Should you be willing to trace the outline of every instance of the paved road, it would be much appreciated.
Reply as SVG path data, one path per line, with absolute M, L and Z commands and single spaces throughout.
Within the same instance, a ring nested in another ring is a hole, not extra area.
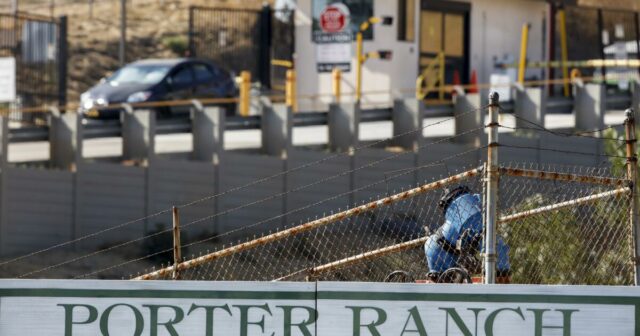
M 41 161 L 49 159 L 49 142 L 31 142 L 29 143 L 14 143 L 9 146 L 9 162 L 19 162 Z M 118 137 L 85 140 L 83 150 L 83 157 L 88 158 L 117 157 L 122 155 L 122 140 Z M 225 150 L 259 148 L 261 143 L 261 130 L 235 130 L 225 132 Z M 191 134 L 171 134 L 156 136 L 156 152 L 161 154 L 187 152 L 192 150 L 192 141 Z M 293 144 L 297 146 L 320 145 L 327 143 L 327 126 L 311 126 L 309 127 L 295 127 L 293 133 Z M 390 137 L 392 133 L 392 125 L 390 121 L 362 123 L 360 129 L 360 141 L 367 141 L 378 140 Z M 426 127 L 423 132 L 424 137 L 446 137 L 454 134 L 454 122 L 447 117 L 441 118 L 425 118 L 424 126 L 444 120 L 448 120 L 434 127 Z M 574 127 L 574 118 L 570 115 L 560 114 L 546 115 L 545 123 L 549 129 L 569 129 Z M 621 125 L 625 117 L 623 111 L 611 111 L 606 116 L 605 121 L 606 125 Z M 515 126 L 513 115 L 503 115 L 500 122 L 507 126 Z M 500 131 L 508 132 L 507 128 Z

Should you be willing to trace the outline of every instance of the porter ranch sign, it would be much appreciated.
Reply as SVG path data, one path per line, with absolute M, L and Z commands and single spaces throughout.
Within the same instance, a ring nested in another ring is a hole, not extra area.
M 166 282 L 104 281 L 24 281 L 0 280 L 0 335 L 196 335 L 201 336 L 224 335 L 267 335 L 271 336 L 316 335 L 465 335 L 519 335 L 534 336 L 557 335 L 636 335 L 638 318 L 640 314 L 640 290 L 632 287 L 612 287 L 440 285 L 329 283 Z

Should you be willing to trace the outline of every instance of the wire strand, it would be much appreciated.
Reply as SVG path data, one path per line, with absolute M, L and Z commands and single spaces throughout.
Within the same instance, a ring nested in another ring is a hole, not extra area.
M 289 193 L 298 191 L 356 171 L 361 170 L 412 152 L 402 152 L 370 163 L 360 167 L 342 172 L 313 183 L 291 190 L 283 192 L 212 215 L 200 219 L 183 225 L 182 229 L 201 222 L 254 205 L 268 201 Z M 215 198 L 222 196 L 235 191 L 241 190 L 260 183 L 324 162 L 330 159 L 342 156 L 349 156 L 350 152 L 342 152 L 330 156 L 307 164 L 266 177 L 212 196 L 208 196 L 178 207 L 185 208 Z M 92 256 L 106 252 L 172 231 L 172 229 L 166 229 L 106 248 L 86 255 L 71 259 L 67 261 L 38 270 L 25 273 L 21 277 L 32 275 L 54 268 L 85 259 Z M 95 236 L 110 231 L 127 226 L 135 222 L 154 217 L 150 216 L 138 220 L 124 223 L 112 228 L 106 229 L 96 233 L 68 242 L 59 244 L 43 250 L 34 252 L 11 260 L 0 264 L 1 266 L 33 256 Z M 392 137 L 359 147 L 355 151 L 365 149 L 415 132 L 419 132 L 429 127 L 441 124 L 448 121 L 454 120 L 459 117 L 482 110 L 486 107 L 480 107 L 462 113 L 456 116 L 427 125 L 414 130 L 408 131 Z M 450 140 L 460 136 L 475 132 L 485 127 L 483 126 L 446 138 L 441 139 L 419 147 L 417 148 L 425 148 L 429 146 Z M 237 232 L 240 228 L 220 235 L 222 237 Z M 172 209 L 166 209 L 152 216 L 157 216 L 164 213 L 168 213 Z
M 554 152 L 566 154 L 572 154 L 588 156 L 594 157 L 597 156 L 626 159 L 628 157 L 624 156 L 605 154 L 599 154 L 583 152 L 574 151 L 549 148 L 533 146 L 528 146 L 512 145 L 502 144 L 502 143 L 498 146 L 503 147 L 521 149 L 537 150 Z
M 574 133 L 567 133 L 555 131 L 547 128 L 542 125 L 529 120 L 516 114 L 512 115 L 517 119 L 523 121 L 529 124 L 534 126 L 536 128 L 514 127 L 510 127 L 502 125 L 499 125 L 500 127 L 512 129 L 522 129 L 535 130 L 552 134 L 557 136 L 566 137 L 583 137 L 587 138 L 596 139 L 618 141 L 624 141 L 620 139 L 591 136 L 586 134 L 592 134 L 599 133 L 605 131 L 609 129 L 612 129 L 616 126 L 611 125 L 604 128 L 590 131 L 582 131 Z
M 185 248 L 200 244 L 234 233 L 256 227 L 269 222 L 295 213 L 321 204 L 368 188 L 381 184 L 385 182 L 381 180 L 355 189 L 326 198 L 322 200 L 287 212 L 282 214 L 271 217 L 233 231 L 227 232 L 225 234 L 213 236 L 183 245 L 182 248 Z M 439 159 L 427 164 L 415 167 L 410 171 L 404 172 L 391 176 L 392 179 L 403 176 L 417 170 L 428 167 L 441 165 L 443 162 L 487 148 L 487 146 L 484 146 L 475 148 Z M 169 252 L 173 250 L 173 247 L 159 252 L 155 252 L 144 257 L 132 259 L 119 264 L 110 266 L 106 268 L 79 276 L 76 278 L 81 278 L 123 266 L 130 263 L 134 262 L 160 254 Z

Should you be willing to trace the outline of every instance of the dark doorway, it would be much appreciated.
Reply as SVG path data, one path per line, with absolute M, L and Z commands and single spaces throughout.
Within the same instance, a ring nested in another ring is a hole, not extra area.
M 422 0 L 421 5 L 420 28 L 420 37 L 419 46 L 420 50 L 419 65 L 420 74 L 434 62 L 438 62 L 438 55 L 444 55 L 444 79 L 446 84 L 452 84 L 458 80 L 461 85 L 469 82 L 469 15 L 471 8 L 471 4 L 449 1 Z

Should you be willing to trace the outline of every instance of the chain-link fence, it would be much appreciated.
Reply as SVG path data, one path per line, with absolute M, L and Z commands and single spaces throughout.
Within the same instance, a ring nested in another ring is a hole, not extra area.
M 420 251 L 424 241 L 425 231 L 436 231 L 442 221 L 442 212 L 438 206 L 442 191 L 446 186 L 464 182 L 476 191 L 481 189 L 481 169 L 477 168 L 370 202 L 357 207 L 272 233 L 226 248 L 221 248 L 214 252 L 186 262 L 178 268 L 181 279 L 204 280 L 281 280 L 294 281 L 328 279 L 348 281 L 381 281 L 394 270 L 404 270 L 413 278 L 423 277 L 426 270 Z M 173 266 L 141 277 L 143 278 L 173 278 Z
M 629 181 L 614 176 L 604 169 L 587 169 L 575 172 L 560 168 L 550 169 L 523 169 L 516 167 L 502 169 L 499 210 L 501 215 L 497 228 L 498 234 L 510 248 L 508 255 L 511 266 L 511 282 L 530 284 L 577 284 L 628 285 L 633 284 L 632 243 L 632 230 L 629 218 L 631 203 L 631 186 Z
M 485 206 L 483 180 L 485 170 L 480 167 L 296 226 L 292 226 L 230 247 L 221 246 L 213 252 L 182 263 L 177 268 L 177 275 L 173 266 L 142 275 L 137 279 L 171 279 L 175 276 L 187 280 L 378 281 L 403 281 L 464 282 L 479 281 L 483 274 L 483 266 Z M 632 188 L 629 181 L 604 169 L 581 169 L 562 167 L 513 165 L 500 167 L 497 237 L 497 270 L 498 282 L 534 284 L 603 284 L 633 285 L 632 243 L 630 216 Z

